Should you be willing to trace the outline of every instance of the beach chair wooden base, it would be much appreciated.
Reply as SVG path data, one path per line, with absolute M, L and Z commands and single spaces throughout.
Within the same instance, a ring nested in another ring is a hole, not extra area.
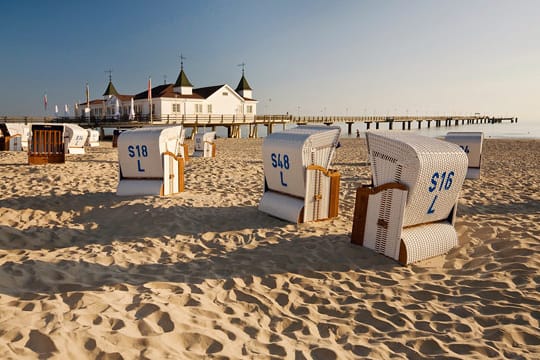
M 46 154 L 42 155 L 38 154 L 29 154 L 28 159 L 28 164 L 33 165 L 52 164 L 56 164 L 65 163 L 65 154 Z
M 169 152 L 165 152 L 163 155 L 163 159 L 164 171 L 163 178 L 126 178 L 121 175 L 116 194 L 120 196 L 140 195 L 158 195 L 162 196 L 175 194 L 185 191 L 184 167 L 184 159 Z
M 318 166 L 308 166 L 308 172 L 316 172 L 319 177 L 319 185 L 313 186 L 308 186 L 309 191 L 305 198 L 296 197 L 269 190 L 265 191 L 259 205 L 259 210 L 277 218 L 296 223 L 303 223 L 309 221 L 321 221 L 330 219 L 338 216 L 339 202 L 340 172 L 333 170 L 327 170 Z M 321 186 L 321 182 L 326 182 L 328 186 Z
M 455 210 L 451 214 L 449 221 L 412 226 L 403 228 L 403 214 L 407 197 L 407 187 L 399 183 L 388 183 L 376 187 L 366 186 L 357 189 L 351 237 L 352 244 L 361 245 L 398 261 L 401 265 L 405 265 L 443 254 L 458 245 L 457 235 L 452 222 Z

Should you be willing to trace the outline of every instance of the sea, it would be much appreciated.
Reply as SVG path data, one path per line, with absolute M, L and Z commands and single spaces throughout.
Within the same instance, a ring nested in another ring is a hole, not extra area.
M 457 125 L 435 127 L 433 121 L 430 128 L 427 127 L 427 123 L 423 121 L 421 130 L 417 128 L 418 122 L 411 123 L 411 130 L 402 130 L 401 124 L 394 124 L 394 131 L 405 131 L 431 137 L 442 137 L 451 131 L 459 131 L 464 132 L 468 131 L 475 132 L 483 132 L 485 139 L 491 138 L 496 139 L 540 139 L 540 119 L 520 119 L 516 122 L 504 121 L 500 123 L 489 124 L 461 124 Z M 347 134 L 348 126 L 344 123 L 334 123 L 342 129 L 342 137 L 357 137 L 357 128 L 361 137 L 365 137 L 366 123 L 355 123 L 352 127 L 352 134 Z M 296 124 L 276 124 L 273 128 L 273 132 L 278 132 L 296 126 Z M 267 135 L 267 128 L 263 125 L 258 125 L 258 137 L 264 137 Z M 226 128 L 218 127 L 215 132 L 218 137 L 227 137 L 227 132 Z M 241 126 L 241 138 L 248 138 L 249 130 L 248 126 Z M 379 130 L 388 130 L 388 123 L 382 123 Z M 371 123 L 371 131 L 376 127 Z

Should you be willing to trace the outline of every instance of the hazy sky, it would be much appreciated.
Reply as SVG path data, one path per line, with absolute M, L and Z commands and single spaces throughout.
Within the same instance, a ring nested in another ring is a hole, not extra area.
M 534 118 L 540 117 L 540 1 L 457 0 L 341 1 L 296 0 L 230 1 L 149 1 L 137 0 L 115 1 L 40 1 L 19 0 L 0 2 L 0 35 L 2 45 L 0 55 L 0 115 L 43 115 L 43 94 L 48 94 L 49 110 L 84 100 L 85 83 L 89 82 L 91 98 L 100 98 L 108 82 L 107 70 L 112 69 L 113 83 L 121 94 L 135 94 L 145 89 L 149 75 L 154 85 L 175 81 L 180 69 L 180 52 L 186 57 L 184 68 L 195 88 L 226 83 L 236 88 L 241 75 L 240 63 L 246 62 L 246 76 L 259 103 L 258 113 L 288 113 L 305 115 L 424 114 L 468 114 L 476 112 Z

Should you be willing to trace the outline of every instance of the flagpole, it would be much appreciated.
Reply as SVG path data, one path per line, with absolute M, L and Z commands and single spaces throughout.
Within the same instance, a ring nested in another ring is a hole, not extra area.
M 152 90 L 151 81 L 151 77 L 149 77 L 148 84 L 148 94 L 149 108 L 150 120 L 150 124 L 153 124 L 152 109 Z
M 47 92 L 45 91 L 43 100 L 44 104 L 44 108 L 45 118 L 47 115 L 47 107 L 48 103 L 47 96 Z
M 89 86 L 87 81 L 86 83 L 85 93 L 86 97 L 86 107 L 84 112 L 85 116 L 86 118 L 87 116 L 87 121 L 90 122 L 90 114 L 89 97 Z

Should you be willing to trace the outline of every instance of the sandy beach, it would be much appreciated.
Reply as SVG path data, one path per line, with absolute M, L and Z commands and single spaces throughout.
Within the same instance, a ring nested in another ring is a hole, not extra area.
M 463 359 L 505 358 L 512 359 L 540 359 L 540 140 L 484 140 L 482 179 L 465 181 L 459 204 L 456 226 L 461 246 L 443 256 L 405 267 L 392 260 L 350 242 L 356 187 L 370 182 L 367 150 L 363 139 L 342 139 L 333 167 L 341 172 L 340 213 L 334 220 L 296 225 L 260 213 L 257 208 L 263 190 L 262 139 L 217 139 L 217 158 L 192 158 L 185 171 L 186 192 L 172 196 L 120 197 L 115 195 L 118 178 L 117 150 L 108 141 L 82 155 L 67 155 L 66 164 L 28 166 L 26 152 L 0 152 L 0 359 L 343 359 L 434 358 Z

